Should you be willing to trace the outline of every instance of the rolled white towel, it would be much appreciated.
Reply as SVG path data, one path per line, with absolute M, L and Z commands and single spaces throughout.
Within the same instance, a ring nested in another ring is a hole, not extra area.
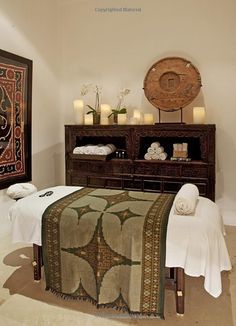
M 160 147 L 160 143 L 158 142 L 153 142 L 150 147 L 154 149 L 158 149 L 156 148 Z
M 84 154 L 89 155 L 91 155 L 96 154 L 96 150 L 97 146 L 93 145 L 89 145 L 85 146 L 84 150 Z
M 162 160 L 166 160 L 167 156 L 167 153 L 165 152 L 159 154 L 159 159 Z
M 161 146 L 157 148 L 156 151 L 157 154 L 160 154 L 164 152 L 164 148 Z
M 144 156 L 144 159 L 147 160 L 151 160 L 152 158 L 152 154 L 148 153 L 147 152 Z
M 35 185 L 28 183 L 19 183 L 11 186 L 7 189 L 7 194 L 10 198 L 15 199 L 23 198 L 36 192 L 37 192 L 37 189 Z
M 106 145 L 104 146 L 96 147 L 95 152 L 96 155 L 107 155 L 112 153 L 112 149 L 108 146 Z
M 196 185 L 189 183 L 183 185 L 176 195 L 174 203 L 175 213 L 178 215 L 186 215 L 193 214 L 195 211 L 196 206 L 199 195 L 199 191 Z
M 116 146 L 113 144 L 108 144 L 105 146 L 108 146 L 111 150 L 113 153 L 116 149 Z
M 150 147 L 147 149 L 147 153 L 152 154 L 154 154 L 156 150 L 154 148 Z
M 152 159 L 157 160 L 161 159 L 160 158 L 158 153 L 155 153 L 151 155 L 152 157 Z
M 77 146 L 79 147 L 75 147 L 73 151 L 73 154 L 84 154 L 84 150 L 85 146 Z

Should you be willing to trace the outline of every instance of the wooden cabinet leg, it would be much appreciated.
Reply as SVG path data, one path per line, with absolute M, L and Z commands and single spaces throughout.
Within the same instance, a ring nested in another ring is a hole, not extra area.
M 182 268 L 176 268 L 176 285 L 175 289 L 176 301 L 176 310 L 177 314 L 182 315 L 184 314 L 184 310 L 185 292 L 185 284 L 184 273 L 184 269 Z
M 35 244 L 33 244 L 33 262 L 32 262 L 34 274 L 34 280 L 37 281 L 41 280 L 41 275 L 42 257 L 42 247 Z

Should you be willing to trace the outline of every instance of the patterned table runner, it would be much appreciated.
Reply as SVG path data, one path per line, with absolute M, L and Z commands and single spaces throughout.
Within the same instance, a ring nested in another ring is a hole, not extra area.
M 47 208 L 43 216 L 42 227 L 43 258 L 45 267 L 46 289 L 65 297 L 88 300 L 100 307 L 113 307 L 137 314 L 158 316 L 163 318 L 164 304 L 165 259 L 166 233 L 169 213 L 175 195 L 167 194 L 161 194 L 119 190 L 84 188 L 57 201 Z

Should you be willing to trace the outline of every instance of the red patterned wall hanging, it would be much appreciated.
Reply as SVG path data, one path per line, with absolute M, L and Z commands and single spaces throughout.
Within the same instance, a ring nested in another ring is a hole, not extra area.
M 1 50 L 0 51 L 0 189 L 5 188 L 14 183 L 29 181 L 31 180 L 31 110 L 32 88 L 32 61 L 14 54 Z

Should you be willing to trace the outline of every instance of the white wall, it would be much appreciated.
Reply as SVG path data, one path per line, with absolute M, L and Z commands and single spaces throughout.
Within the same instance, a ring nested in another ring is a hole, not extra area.
M 117 94 L 121 88 L 126 87 L 133 91 L 125 100 L 131 113 L 134 107 L 154 113 L 157 118 L 157 111 L 146 99 L 143 93 L 143 80 L 150 66 L 159 59 L 168 56 L 180 56 L 191 60 L 201 73 L 203 87 L 198 97 L 184 111 L 184 121 L 192 122 L 192 106 L 205 106 L 207 110 L 207 123 L 215 123 L 217 130 L 217 172 L 216 197 L 223 209 L 225 220 L 235 223 L 236 201 L 234 163 L 236 159 L 235 99 L 234 82 L 236 71 L 236 22 L 235 18 L 236 6 L 235 0 L 177 0 L 149 0 L 145 2 L 141 0 L 49 0 L 0 0 L 0 44 L 3 49 L 29 58 L 34 60 L 33 89 L 33 181 L 39 188 L 63 182 L 64 158 L 64 123 L 73 122 L 72 100 L 79 97 L 82 84 L 93 83 L 103 86 L 102 101 L 115 105 L 117 101 Z M 141 12 L 131 13 L 123 12 L 103 13 L 96 11 L 96 8 L 128 7 L 141 8 Z M 164 120 L 175 120 L 179 118 L 178 113 L 162 115 Z M 0 194 L 0 201 L 6 201 L 3 190 Z M 88 103 L 93 104 L 94 97 L 88 98 Z M 59 87 L 62 93 L 60 99 L 58 93 Z
M 132 92 L 127 99 L 130 113 L 134 107 L 157 114 L 157 110 L 147 101 L 142 90 L 144 78 L 150 66 L 161 58 L 169 56 L 179 56 L 189 59 L 200 70 L 203 86 L 199 95 L 184 111 L 184 121 L 192 123 L 192 106 L 205 106 L 207 111 L 207 123 L 215 123 L 217 131 L 216 139 L 217 145 L 216 157 L 217 161 L 217 173 L 216 198 L 224 210 L 224 217 L 228 222 L 236 224 L 236 193 L 234 189 L 236 182 L 236 175 L 234 166 L 236 159 L 236 131 L 235 127 L 236 115 L 235 77 L 236 73 L 236 22 L 235 18 L 236 4 L 235 0 L 180 0 L 176 1 L 170 0 L 138 0 L 94 1 L 61 0 L 61 32 L 63 79 L 63 94 L 62 103 L 66 122 L 73 121 L 71 105 L 73 99 L 80 96 L 80 89 L 82 84 L 91 82 L 103 86 L 102 101 L 115 105 L 116 101 L 116 95 L 122 87 L 130 88 Z M 123 12 L 103 13 L 97 11 L 103 8 L 113 8 L 128 7 L 141 8 L 141 12 L 131 13 Z M 165 120 L 169 121 L 179 119 L 179 115 L 167 113 L 162 115 Z M 93 103 L 93 98 L 87 98 L 89 103 Z
M 61 121 L 59 95 L 59 84 L 60 80 L 59 75 L 60 59 L 58 47 L 58 17 L 57 2 L 44 0 L 0 0 L 0 47 L 5 50 L 33 60 L 32 128 L 32 181 L 39 189 L 48 186 L 63 182 L 63 164 L 64 158 L 63 121 Z M 5 189 L 0 192 L 1 218 L 5 217 L 8 208 L 12 203 L 5 194 Z

